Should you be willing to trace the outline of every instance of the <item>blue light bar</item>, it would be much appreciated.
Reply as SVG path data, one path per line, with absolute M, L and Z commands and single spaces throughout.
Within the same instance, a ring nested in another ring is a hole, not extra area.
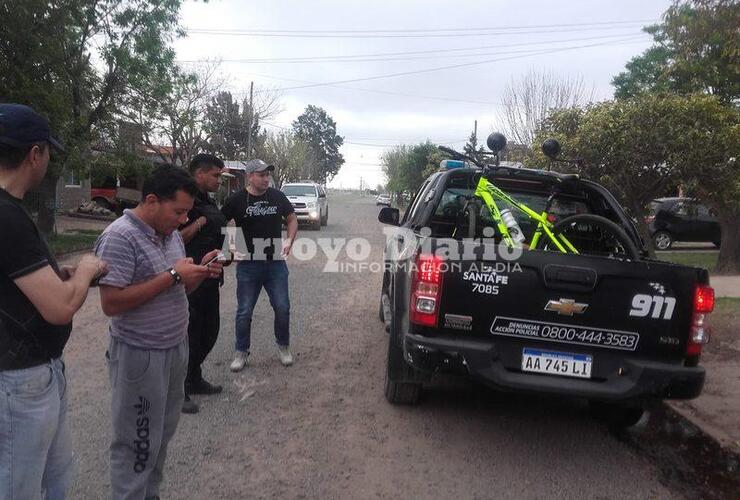
M 465 167 L 465 163 L 464 161 L 456 160 L 442 160 L 440 163 L 440 167 L 444 169 L 448 169 L 461 168 Z

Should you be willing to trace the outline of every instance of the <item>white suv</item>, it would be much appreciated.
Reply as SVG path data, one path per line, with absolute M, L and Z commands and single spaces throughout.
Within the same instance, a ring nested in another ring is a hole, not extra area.
M 281 190 L 287 197 L 292 204 L 298 219 L 299 223 L 309 223 L 315 230 L 320 230 L 321 226 L 327 225 L 329 207 L 325 189 L 320 185 L 310 181 L 303 182 L 287 183 L 282 186 Z

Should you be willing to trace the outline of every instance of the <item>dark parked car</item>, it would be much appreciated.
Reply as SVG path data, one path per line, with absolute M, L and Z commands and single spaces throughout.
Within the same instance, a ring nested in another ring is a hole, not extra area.
M 673 198 L 661 198 L 654 200 L 651 204 L 651 213 L 647 220 L 656 250 L 668 250 L 675 241 L 692 242 L 711 242 L 719 248 L 721 237 L 720 226 L 714 214 L 705 206 L 693 199 L 677 197 Z

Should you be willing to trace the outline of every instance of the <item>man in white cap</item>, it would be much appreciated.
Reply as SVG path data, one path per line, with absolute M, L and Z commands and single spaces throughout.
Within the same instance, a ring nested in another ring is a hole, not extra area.
M 289 349 L 290 339 L 289 325 L 290 321 L 290 305 L 288 287 L 288 270 L 285 259 L 289 254 L 297 233 L 298 222 L 291 203 L 282 192 L 269 186 L 271 173 L 275 168 L 261 160 L 252 160 L 246 164 L 247 185 L 246 189 L 236 193 L 226 200 L 222 210 L 227 220 L 233 220 L 243 232 L 247 258 L 237 264 L 237 281 L 236 348 L 235 357 L 230 367 L 233 372 L 241 371 L 246 365 L 251 343 L 251 325 L 253 310 L 262 288 L 266 290 L 275 314 L 274 331 L 281 363 L 285 366 L 293 364 L 293 357 Z M 280 242 L 283 220 L 287 225 L 287 236 L 280 251 L 276 250 L 276 242 Z

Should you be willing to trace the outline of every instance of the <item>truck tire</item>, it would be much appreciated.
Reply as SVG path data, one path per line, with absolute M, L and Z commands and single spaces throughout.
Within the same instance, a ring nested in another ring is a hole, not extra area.
M 106 209 L 112 212 L 113 212 L 113 208 L 110 202 L 104 198 L 98 197 L 97 197 L 92 200 L 98 207 Z
M 403 357 L 403 350 L 396 326 L 395 318 L 391 317 L 391 334 L 389 335 L 388 350 L 384 391 L 386 399 L 392 404 L 397 405 L 414 405 L 418 404 L 421 398 L 422 388 L 422 383 L 415 380 L 414 373 L 414 369 L 406 363 Z
M 327 207 L 326 214 L 321 219 L 321 226 L 327 226 L 328 222 L 328 218 L 329 214 L 328 209 Z
M 589 405 L 592 415 L 598 420 L 606 424 L 613 431 L 620 431 L 633 426 L 639 422 L 645 412 L 644 406 L 637 404 L 627 404 L 611 403 L 600 401 L 589 401 Z

